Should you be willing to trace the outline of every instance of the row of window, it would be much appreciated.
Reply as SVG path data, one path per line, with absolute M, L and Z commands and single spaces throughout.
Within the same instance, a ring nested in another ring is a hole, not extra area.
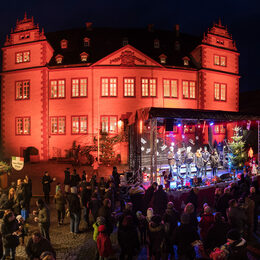
M 83 115 L 79 116 L 72 116 L 71 119 L 71 134 L 87 134 L 88 130 L 88 119 L 87 115 Z M 66 117 L 64 116 L 55 116 L 51 117 L 50 118 L 50 133 L 54 135 L 62 135 L 66 134 Z M 118 117 L 116 116 L 101 116 L 100 119 L 101 125 L 101 129 L 102 133 L 117 133 L 118 129 Z M 31 131 L 31 121 L 30 117 L 17 117 L 16 120 L 16 134 L 19 135 L 30 135 Z
M 101 97 L 118 97 L 118 78 L 101 78 Z M 153 78 L 141 78 L 141 93 L 142 97 L 157 97 L 157 79 Z M 166 98 L 178 98 L 179 94 L 178 84 L 178 80 L 174 79 L 163 79 L 163 96 Z M 87 97 L 88 81 L 86 77 L 81 79 L 72 79 L 72 97 Z M 52 99 L 65 98 L 65 80 L 51 80 L 50 85 L 50 98 Z M 16 99 L 19 100 L 25 99 L 29 99 L 30 95 L 30 81 L 27 80 L 23 81 L 16 81 Z M 183 98 L 188 99 L 196 99 L 196 86 L 195 81 L 188 81 L 184 80 L 182 83 L 182 92 Z M 135 97 L 135 78 L 123 78 L 123 87 L 124 97 Z M 226 101 L 226 93 L 227 89 L 226 84 L 222 83 L 214 83 L 214 99 L 220 101 Z
M 226 133 L 226 129 L 224 125 L 222 124 L 218 125 L 214 125 L 213 128 L 213 133 L 216 134 L 224 134 Z M 185 134 L 194 134 L 195 132 L 195 126 L 193 125 L 184 125 L 183 132 Z M 176 125 L 173 126 L 173 131 L 171 131 L 175 134 L 178 134 L 179 130 L 179 127 Z

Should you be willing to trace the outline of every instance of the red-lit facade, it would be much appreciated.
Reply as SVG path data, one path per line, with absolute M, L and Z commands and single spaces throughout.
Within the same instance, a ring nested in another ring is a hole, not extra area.
M 71 148 L 73 140 L 79 143 L 87 143 L 102 130 L 111 134 L 117 134 L 119 130 L 118 121 L 143 107 L 181 108 L 232 111 L 238 111 L 239 93 L 239 56 L 235 44 L 227 30 L 221 23 L 215 24 L 201 39 L 181 34 L 178 26 L 172 31 L 156 31 L 149 26 L 149 30 L 124 30 L 92 28 L 90 23 L 86 23 L 86 28 L 72 31 L 66 31 L 54 33 L 46 33 L 34 24 L 33 18 L 25 18 L 16 23 L 16 27 L 7 38 L 3 47 L 2 82 L 2 140 L 5 157 L 23 155 L 23 150 L 31 146 L 35 147 L 39 150 L 40 160 L 47 160 L 53 157 L 64 157 L 67 149 Z M 126 146 L 118 147 L 118 152 L 125 159 Z M 221 125 L 216 135 L 217 140 L 223 135 Z

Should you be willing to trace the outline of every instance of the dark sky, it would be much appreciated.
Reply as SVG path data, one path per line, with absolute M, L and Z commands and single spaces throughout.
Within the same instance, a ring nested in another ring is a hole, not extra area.
M 241 76 L 240 85 L 240 90 L 243 91 L 260 89 L 259 81 L 260 37 L 260 2 L 249 0 L 181 0 L 177 1 L 173 0 L 138 0 L 91 0 L 93 1 L 65 0 L 42 1 L 32 0 L 25 1 L 17 0 L 1 1 L 0 14 L 0 41 L 1 47 L 6 36 L 14 26 L 17 18 L 22 19 L 26 10 L 29 17 L 34 16 L 35 22 L 39 24 L 41 28 L 48 32 L 77 27 L 83 27 L 87 21 L 93 22 L 93 26 L 130 27 L 145 27 L 149 24 L 155 24 L 156 28 L 167 29 L 172 29 L 175 23 L 179 23 L 181 31 L 187 33 L 197 35 L 202 35 L 220 16 L 223 24 L 228 26 L 229 31 L 232 35 L 237 44 L 238 49 L 240 53 L 240 72 Z

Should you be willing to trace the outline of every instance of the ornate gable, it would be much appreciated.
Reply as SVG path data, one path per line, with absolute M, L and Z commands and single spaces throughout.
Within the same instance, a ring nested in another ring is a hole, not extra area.
M 102 59 L 94 64 L 94 65 L 103 66 L 101 65 L 120 66 L 130 67 L 137 66 L 161 66 L 161 65 L 147 56 L 143 53 L 133 47 L 129 45 L 127 45 Z

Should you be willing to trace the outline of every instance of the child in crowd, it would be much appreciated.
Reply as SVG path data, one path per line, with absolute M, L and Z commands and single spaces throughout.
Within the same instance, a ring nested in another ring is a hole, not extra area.
M 140 233 L 140 239 L 142 245 L 143 243 L 143 246 L 146 242 L 146 234 L 147 226 L 148 224 L 146 219 L 145 216 L 143 216 L 141 211 L 137 211 L 136 213 L 137 219 L 137 223 L 138 229 Z
M 109 236 L 106 232 L 106 228 L 105 225 L 101 225 L 98 227 L 98 231 L 99 233 L 97 237 L 97 246 L 100 260 L 104 260 L 113 255 L 113 253 L 112 244 Z
M 97 217 L 97 219 L 95 223 L 93 225 L 94 232 L 93 233 L 93 240 L 96 241 L 97 241 L 98 234 L 98 230 L 99 226 L 104 225 L 105 225 L 105 218 L 101 216 L 99 217 Z
M 21 244 L 24 245 L 24 239 L 25 237 L 28 233 L 28 224 L 26 224 L 24 218 L 23 219 L 22 215 L 18 215 L 16 218 L 18 222 L 19 228 L 20 233 L 19 238 L 21 238 Z

